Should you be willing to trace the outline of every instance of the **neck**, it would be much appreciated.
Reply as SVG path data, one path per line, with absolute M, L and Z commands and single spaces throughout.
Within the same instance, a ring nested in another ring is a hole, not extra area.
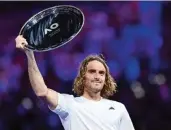
M 99 101 L 101 98 L 100 92 L 98 93 L 92 93 L 84 92 L 82 96 L 90 100 Z

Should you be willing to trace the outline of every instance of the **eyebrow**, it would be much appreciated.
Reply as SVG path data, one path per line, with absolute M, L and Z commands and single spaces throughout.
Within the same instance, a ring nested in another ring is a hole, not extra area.
M 88 69 L 89 72 L 96 71 L 95 69 Z
M 88 72 L 90 72 L 97 71 L 95 69 L 89 69 Z M 99 73 L 104 74 L 106 72 L 104 70 L 100 70 Z

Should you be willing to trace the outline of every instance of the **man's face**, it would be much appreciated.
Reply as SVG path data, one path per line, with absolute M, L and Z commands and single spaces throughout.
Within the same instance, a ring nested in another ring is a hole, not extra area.
M 85 80 L 84 87 L 84 91 L 87 91 L 95 93 L 101 92 L 101 91 L 103 88 L 105 81 L 106 70 L 103 64 L 100 62 L 96 60 L 92 60 L 94 61 L 90 61 L 87 66 L 87 70 L 85 74 Z

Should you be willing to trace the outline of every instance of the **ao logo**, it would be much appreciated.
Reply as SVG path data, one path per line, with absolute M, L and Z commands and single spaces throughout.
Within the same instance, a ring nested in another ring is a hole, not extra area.
M 45 29 L 44 32 L 45 30 L 45 35 L 49 32 L 50 32 L 59 27 L 59 24 L 58 23 L 54 23 L 49 27 L 51 28 L 45 28 Z

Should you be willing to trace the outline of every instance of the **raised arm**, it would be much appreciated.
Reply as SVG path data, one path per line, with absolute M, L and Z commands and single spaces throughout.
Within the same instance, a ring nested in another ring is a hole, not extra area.
M 51 89 L 47 88 L 47 87 L 41 74 L 38 68 L 34 55 L 33 51 L 28 50 L 24 47 L 28 44 L 25 38 L 24 38 L 20 35 L 15 39 L 16 43 L 16 48 L 23 50 L 26 54 L 28 62 L 28 69 L 29 79 L 33 90 L 37 96 L 45 101 L 51 109 L 57 108 L 56 107 L 58 104 L 58 93 L 55 91 Z

